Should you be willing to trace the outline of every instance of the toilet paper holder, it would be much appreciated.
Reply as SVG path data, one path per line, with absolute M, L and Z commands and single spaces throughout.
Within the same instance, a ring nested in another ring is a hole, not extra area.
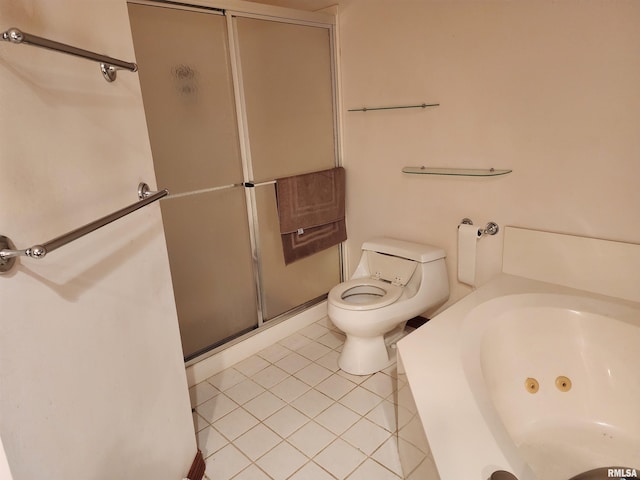
M 496 235 L 499 231 L 499 225 L 494 222 L 490 222 L 486 224 L 485 229 L 478 229 L 478 236 L 487 235 Z M 461 224 L 473 225 L 473 221 L 466 217 L 462 219 Z

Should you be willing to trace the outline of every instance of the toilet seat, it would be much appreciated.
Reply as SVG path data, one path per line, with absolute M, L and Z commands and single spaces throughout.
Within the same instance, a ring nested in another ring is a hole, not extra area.
M 391 304 L 398 300 L 403 291 L 403 287 L 389 283 L 384 281 L 371 278 L 357 278 L 341 283 L 330 290 L 327 300 L 337 307 L 347 310 L 371 310 L 381 308 Z

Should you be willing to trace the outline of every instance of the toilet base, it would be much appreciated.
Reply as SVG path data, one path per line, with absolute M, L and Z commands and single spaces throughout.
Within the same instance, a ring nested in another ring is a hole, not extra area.
M 347 334 L 343 348 L 338 360 L 338 364 L 341 369 L 349 374 L 358 375 L 368 375 L 384 369 L 394 363 L 396 359 L 394 353 L 396 352 L 390 352 L 386 345 L 384 336 L 370 337 L 365 338 L 351 336 Z

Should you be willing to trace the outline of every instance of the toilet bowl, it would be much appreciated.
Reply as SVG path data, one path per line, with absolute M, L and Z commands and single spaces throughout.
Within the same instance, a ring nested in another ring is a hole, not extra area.
M 439 248 L 391 238 L 377 238 L 363 243 L 360 261 L 351 279 L 333 287 L 328 294 L 328 316 L 335 326 L 345 333 L 346 339 L 338 361 L 339 367 L 346 372 L 357 375 L 367 375 L 388 367 L 395 359 L 385 341 L 385 335 L 403 323 L 433 307 L 440 306 L 449 296 L 449 287 L 445 261 L 445 252 Z

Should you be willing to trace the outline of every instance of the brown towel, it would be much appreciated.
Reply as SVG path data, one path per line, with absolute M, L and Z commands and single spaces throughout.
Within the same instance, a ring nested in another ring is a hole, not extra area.
M 283 251 L 286 264 L 338 244 L 346 239 L 345 206 L 345 171 L 341 166 L 332 169 L 306 174 L 283 178 L 276 180 L 276 191 Z

